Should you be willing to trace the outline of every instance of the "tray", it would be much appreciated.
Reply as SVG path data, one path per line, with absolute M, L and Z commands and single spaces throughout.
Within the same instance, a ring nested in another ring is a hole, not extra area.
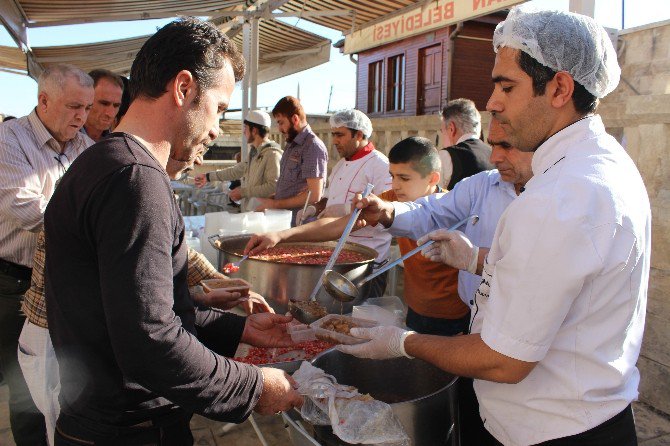
M 358 338 L 353 336 L 324 328 L 325 325 L 335 320 L 341 320 L 347 324 L 352 328 L 356 327 L 365 328 L 371 328 L 379 325 L 377 322 L 364 319 L 354 318 L 350 316 L 346 316 L 334 314 L 330 314 L 310 324 L 310 327 L 314 330 L 315 336 L 319 339 L 339 344 L 345 344 L 352 345 L 367 342 L 367 340 Z
M 200 281 L 204 290 L 204 291 L 208 293 L 217 291 L 238 292 L 243 296 L 248 296 L 251 287 L 250 283 L 242 279 L 208 279 Z

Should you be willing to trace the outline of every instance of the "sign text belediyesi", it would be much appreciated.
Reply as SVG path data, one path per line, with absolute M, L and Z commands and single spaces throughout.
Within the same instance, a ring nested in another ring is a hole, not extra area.
M 437 0 L 426 3 L 422 6 L 365 27 L 346 36 L 344 50 L 346 54 L 357 53 L 367 49 L 376 47 L 399 40 L 480 16 L 523 2 L 525 0 Z

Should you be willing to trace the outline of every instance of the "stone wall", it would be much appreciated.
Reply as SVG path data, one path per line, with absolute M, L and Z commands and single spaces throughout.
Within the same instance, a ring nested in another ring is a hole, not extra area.
M 618 137 L 639 168 L 649 193 L 652 211 L 652 253 L 646 328 L 642 351 L 638 364 L 641 373 L 640 400 L 670 415 L 670 147 L 670 21 L 623 31 L 619 40 L 619 62 L 622 68 L 622 80 L 617 89 L 604 100 L 599 110 L 610 133 Z

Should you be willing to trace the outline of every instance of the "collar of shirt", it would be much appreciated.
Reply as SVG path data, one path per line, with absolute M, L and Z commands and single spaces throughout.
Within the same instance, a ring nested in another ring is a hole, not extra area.
M 514 184 L 509 182 L 503 181 L 497 169 L 494 169 L 493 172 L 495 172 L 495 176 L 491 178 L 492 182 L 491 184 L 500 188 L 513 197 L 517 197 L 517 196 Z
M 52 135 L 42 122 L 38 116 L 35 108 L 28 116 L 28 120 L 31 126 L 37 142 L 39 147 L 41 148 L 47 145 L 53 150 L 58 153 L 60 153 L 61 148 L 59 144 Z
M 599 115 L 594 115 L 582 119 L 566 127 L 553 135 L 540 145 L 533 156 L 531 165 L 534 176 L 541 175 L 566 156 L 576 142 L 592 138 L 605 132 L 605 128 Z
M 463 135 L 457 140 L 455 145 L 470 139 L 478 139 L 478 135 L 474 133 L 467 133 Z
M 367 145 L 360 149 L 352 156 L 348 158 L 346 158 L 346 161 L 354 161 L 362 158 L 369 154 L 376 149 L 371 141 Z
M 86 143 L 85 139 L 89 139 L 79 132 L 77 132 L 74 138 L 66 143 L 64 149 L 62 148 L 42 122 L 37 114 L 36 109 L 34 109 L 28 116 L 28 120 L 31 126 L 37 142 L 40 148 L 43 148 L 46 144 L 57 154 L 64 153 L 67 157 L 77 144 L 82 143 Z M 85 145 L 90 145 L 94 143 L 91 140 L 90 143 Z
M 293 140 L 292 142 L 295 144 L 299 145 L 303 144 L 309 133 L 311 133 L 311 128 L 309 124 L 306 124 L 306 125 L 298 134 Z

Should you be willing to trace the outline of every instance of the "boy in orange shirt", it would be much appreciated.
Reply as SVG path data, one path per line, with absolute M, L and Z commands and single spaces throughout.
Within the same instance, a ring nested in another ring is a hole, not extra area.
M 440 263 L 433 262 L 418 254 L 404 261 L 404 294 L 408 309 L 406 323 L 409 328 L 422 334 L 447 335 L 455 335 L 467 332 L 470 316 L 469 307 L 463 303 L 458 294 L 458 270 Z M 420 137 L 409 137 L 396 144 L 389 153 L 389 167 L 392 178 L 392 189 L 380 194 L 381 199 L 392 201 L 413 201 L 421 197 L 435 193 L 442 192 L 439 187 L 441 166 L 437 150 L 428 139 Z M 311 223 L 282 231 L 256 235 L 252 237 L 245 251 L 253 255 L 284 241 L 289 242 L 324 241 L 336 239 L 340 237 L 349 218 L 347 216 L 337 219 L 320 219 Z M 405 254 L 417 246 L 416 241 L 402 237 L 397 238 L 401 254 Z

